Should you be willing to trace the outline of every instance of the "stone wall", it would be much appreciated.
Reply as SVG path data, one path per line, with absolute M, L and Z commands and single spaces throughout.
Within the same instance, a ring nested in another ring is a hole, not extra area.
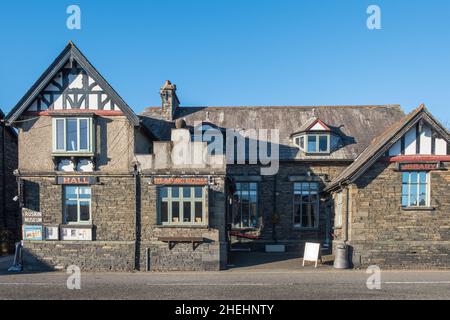
M 108 177 L 102 176 L 98 178 L 100 184 L 91 186 L 92 197 L 91 200 L 92 205 L 91 209 L 92 223 L 94 228 L 96 240 L 103 241 L 133 241 L 135 238 L 135 215 L 134 176 L 114 177 Z M 24 209 L 32 210 L 42 213 L 43 225 L 63 225 L 63 186 L 55 184 L 56 177 L 23 177 L 24 187 Z
M 178 227 L 158 225 L 157 203 L 158 199 L 157 190 L 158 186 L 152 184 L 152 177 L 148 175 L 142 178 L 141 191 L 141 237 L 140 250 L 141 254 L 140 265 L 141 270 L 148 268 L 153 271 L 212 270 L 218 270 L 226 268 L 227 258 L 225 220 L 225 180 L 223 176 L 213 176 L 213 184 L 208 187 L 207 206 L 208 226 L 194 226 Z M 159 237 L 201 237 L 205 239 L 204 243 L 199 244 L 194 248 L 191 243 L 178 243 L 170 250 L 168 243 L 158 241 Z
M 135 243 L 128 241 L 63 241 L 25 241 L 23 255 L 25 272 L 26 271 L 66 270 L 68 266 L 75 265 L 84 271 L 132 271 L 135 265 L 134 262 Z
M 91 185 L 92 199 L 92 206 L 91 210 L 93 234 L 94 241 L 77 242 L 69 241 L 52 241 L 26 242 L 24 247 L 28 257 L 26 261 L 29 268 L 44 266 L 51 267 L 74 264 L 80 266 L 83 270 L 124 271 L 133 269 L 135 265 L 134 261 L 135 249 L 135 199 L 134 195 L 135 185 L 133 176 L 112 177 L 106 176 L 100 176 L 98 185 Z M 24 184 L 25 206 L 23 210 L 32 210 L 42 213 L 43 225 L 63 226 L 63 186 L 55 184 L 55 177 L 24 177 Z
M 379 161 L 361 177 L 351 189 L 351 204 L 349 222 L 349 243 L 353 248 L 352 256 L 355 265 L 379 264 L 385 266 L 419 267 L 440 266 L 450 266 L 450 180 L 449 163 L 445 163 L 447 170 L 431 172 L 431 193 L 430 197 L 432 210 L 406 210 L 401 207 L 402 173 L 395 171 L 395 164 Z
M 295 182 L 312 181 L 319 182 L 321 187 L 334 178 L 343 170 L 348 163 L 330 163 L 319 165 L 317 163 L 299 162 L 281 162 L 277 176 L 262 176 L 259 185 L 258 205 L 260 220 L 260 239 L 252 242 L 254 249 L 262 249 L 264 244 L 273 242 L 272 237 L 272 232 L 271 215 L 275 210 L 280 216 L 280 222 L 276 227 L 276 232 L 279 243 L 285 244 L 289 250 L 301 250 L 305 241 L 326 241 L 327 218 L 333 221 L 332 199 L 328 195 L 322 194 L 320 203 L 319 228 L 314 230 L 298 229 L 293 226 L 293 208 L 294 184 Z M 260 168 L 257 166 L 239 166 L 235 165 L 228 168 L 228 174 L 236 179 L 245 179 L 245 177 L 255 177 L 260 175 Z M 332 225 L 330 225 L 330 239 Z

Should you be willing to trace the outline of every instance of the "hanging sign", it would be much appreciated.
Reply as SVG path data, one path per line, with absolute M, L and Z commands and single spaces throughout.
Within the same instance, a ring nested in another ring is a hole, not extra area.
M 320 248 L 320 244 L 318 243 L 305 243 L 305 247 L 303 259 L 303 266 L 305 265 L 305 261 L 308 261 L 315 262 L 315 266 L 317 269 L 317 265 L 319 258 Z
M 57 184 L 62 185 L 89 185 L 96 184 L 96 177 L 90 176 L 85 176 L 63 177 L 59 176 L 61 177 L 57 177 Z
M 190 177 L 192 178 L 186 177 L 174 177 L 176 178 L 170 177 L 159 177 L 153 179 L 153 184 L 158 185 L 207 185 L 208 183 L 208 178 L 200 178 Z

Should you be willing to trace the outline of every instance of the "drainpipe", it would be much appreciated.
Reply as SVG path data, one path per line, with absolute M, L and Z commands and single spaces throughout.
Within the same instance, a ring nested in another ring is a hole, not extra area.
M 345 228 L 344 243 L 347 244 L 349 237 L 349 202 L 350 204 L 349 197 L 349 190 L 348 186 L 345 188 L 346 192 L 346 211 L 345 224 Z
M 339 244 L 336 248 L 335 254 L 334 267 L 336 269 L 349 269 L 350 265 L 348 246 L 347 246 L 349 235 L 348 229 L 349 221 L 349 189 L 350 188 L 346 187 L 346 210 L 344 238 L 343 244 Z M 344 190 L 340 184 L 341 192 L 344 192 Z
M 141 192 L 140 183 L 140 177 L 137 164 L 136 166 L 135 164 L 133 173 L 135 186 L 134 190 L 135 204 L 135 252 L 134 257 L 135 263 L 134 270 L 140 270 L 140 254 L 141 228 L 140 205 Z

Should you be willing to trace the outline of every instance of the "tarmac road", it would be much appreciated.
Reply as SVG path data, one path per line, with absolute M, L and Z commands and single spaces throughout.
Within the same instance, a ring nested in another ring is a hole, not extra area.
M 291 300 L 314 299 L 450 299 L 450 271 L 381 271 L 381 290 L 368 290 L 366 283 L 369 276 L 365 271 L 346 270 L 340 271 L 328 268 L 313 269 L 309 267 L 301 270 L 267 270 L 237 269 L 219 272 L 179 273 L 81 273 L 81 290 L 68 290 L 67 285 L 68 275 L 62 272 L 27 274 L 0 274 L 0 299 L 149 299 L 153 300 L 168 299 L 185 300 L 198 299 L 231 300 L 235 299 L 246 300 L 286 299 Z

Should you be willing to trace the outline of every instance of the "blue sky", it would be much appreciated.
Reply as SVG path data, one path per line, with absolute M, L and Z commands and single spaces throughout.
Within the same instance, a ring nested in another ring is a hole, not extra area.
M 442 121 L 450 123 L 450 2 L 446 0 L 423 1 L 419 0 L 326 0 L 262 0 L 120 1 L 93 0 L 83 1 L 48 0 L 44 1 L 22 1 L 0 1 L 0 107 L 6 112 L 12 108 L 65 46 L 71 38 L 94 65 L 136 112 L 140 112 L 145 106 L 160 106 L 159 88 L 167 78 L 176 83 L 182 105 L 322 105 L 401 104 L 406 112 L 423 103 Z M 66 8 L 72 4 L 80 5 L 83 24 L 81 30 L 68 30 L 66 26 Z M 382 30 L 370 30 L 366 27 L 367 7 L 371 4 L 380 5 L 382 15 Z

